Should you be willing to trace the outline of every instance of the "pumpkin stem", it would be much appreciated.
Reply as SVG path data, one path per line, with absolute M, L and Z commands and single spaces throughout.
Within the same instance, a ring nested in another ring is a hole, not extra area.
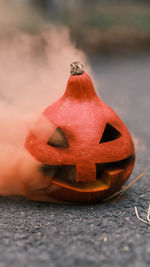
M 70 65 L 70 69 L 71 67 L 70 72 L 73 76 L 74 75 L 79 75 L 83 73 L 84 71 L 84 66 L 78 61 L 74 61 L 76 62 L 72 62 Z

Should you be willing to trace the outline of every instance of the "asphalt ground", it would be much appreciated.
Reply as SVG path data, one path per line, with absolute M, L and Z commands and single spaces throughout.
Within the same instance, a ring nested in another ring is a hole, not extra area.
M 137 206 L 141 217 L 145 218 L 148 207 L 150 203 L 150 179 L 149 175 L 150 169 L 149 163 L 150 159 L 149 149 L 150 145 L 150 140 L 149 136 L 150 128 L 149 110 L 150 98 L 150 56 L 140 56 L 136 57 L 125 58 L 113 57 L 99 57 L 91 59 L 92 68 L 96 78 L 99 92 L 105 101 L 117 111 L 135 137 L 135 141 L 138 146 L 136 164 L 130 181 L 144 171 L 149 173 L 136 183 L 121 197 L 112 201 L 105 203 L 90 205 L 64 205 L 34 202 L 16 198 L 0 198 L 0 267 L 45 266 L 55 267 L 94 266 L 104 266 L 142 267 L 150 265 L 150 226 L 139 221 L 135 215 L 134 207 Z

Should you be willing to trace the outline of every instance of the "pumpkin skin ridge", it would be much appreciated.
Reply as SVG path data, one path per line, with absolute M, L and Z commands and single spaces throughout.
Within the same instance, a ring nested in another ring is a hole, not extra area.
M 76 75 L 78 76 L 71 75 L 67 83 L 66 89 L 64 95 L 65 98 L 68 97 L 75 100 L 75 99 L 80 102 L 87 101 L 92 101 L 93 97 L 97 97 L 97 95 L 94 86 L 90 77 L 85 71 L 82 75 Z M 86 87 L 85 84 L 85 80 L 86 82 Z

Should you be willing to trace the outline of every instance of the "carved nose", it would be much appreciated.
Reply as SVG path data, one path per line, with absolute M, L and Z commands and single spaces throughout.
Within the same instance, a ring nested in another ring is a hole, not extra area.
M 96 181 L 96 164 L 89 162 L 83 162 L 85 163 L 77 164 L 76 167 L 76 182 L 92 182 Z

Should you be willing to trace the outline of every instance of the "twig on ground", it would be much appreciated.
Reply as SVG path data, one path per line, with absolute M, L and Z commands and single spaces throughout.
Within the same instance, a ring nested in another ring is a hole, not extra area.
M 147 220 L 150 224 L 150 204 L 149 206 L 147 216 Z
M 139 220 L 146 224 L 149 224 L 150 226 L 150 204 L 149 206 L 147 216 L 147 221 L 141 218 L 138 213 L 137 207 L 135 205 L 135 210 L 136 216 Z
M 105 201 L 110 200 L 118 196 L 120 196 L 126 191 L 128 191 L 126 190 L 132 186 L 132 184 L 133 184 L 139 180 L 145 175 L 148 173 L 145 172 L 141 174 L 126 186 L 119 191 L 115 193 L 109 197 L 104 200 Z M 149 218 L 150 216 L 150 210 L 149 212 Z

